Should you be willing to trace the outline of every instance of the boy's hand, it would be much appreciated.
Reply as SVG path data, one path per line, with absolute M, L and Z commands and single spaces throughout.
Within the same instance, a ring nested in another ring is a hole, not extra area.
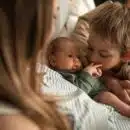
M 123 101 L 128 104 L 130 104 L 130 89 L 127 88 L 130 88 L 130 81 L 126 80 L 120 80 L 116 78 L 111 75 L 103 75 L 103 76 L 105 83 L 106 87 L 107 85 L 108 90 L 115 94 L 115 95 Z
M 130 99 L 130 80 L 120 80 L 119 84 L 120 82 L 120 84 L 123 88 L 123 90 L 124 88 L 129 96 Z
M 125 89 L 130 89 L 130 80 L 120 80 L 120 85 Z
M 96 77 L 100 77 L 102 74 L 102 70 L 101 69 L 102 65 L 98 64 L 99 65 L 94 65 L 92 62 L 91 64 L 87 66 L 84 70 L 86 72 L 88 72 L 91 76 Z

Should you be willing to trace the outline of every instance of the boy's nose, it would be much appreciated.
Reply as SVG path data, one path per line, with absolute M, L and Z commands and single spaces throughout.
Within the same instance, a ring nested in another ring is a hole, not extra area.
M 98 60 L 97 56 L 92 54 L 89 58 L 89 62 L 92 63 L 97 63 L 97 58 Z

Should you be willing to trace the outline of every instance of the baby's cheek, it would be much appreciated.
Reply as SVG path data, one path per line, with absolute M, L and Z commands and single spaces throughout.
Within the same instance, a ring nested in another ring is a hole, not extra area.
M 64 65 L 70 67 L 72 67 L 74 64 L 73 60 L 68 60 L 70 59 L 66 60 L 66 62 L 64 59 Z

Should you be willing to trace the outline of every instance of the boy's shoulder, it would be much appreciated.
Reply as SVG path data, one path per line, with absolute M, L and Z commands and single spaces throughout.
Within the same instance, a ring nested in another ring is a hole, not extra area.
M 121 78 L 122 79 L 126 80 L 130 80 L 130 61 L 127 61 L 126 63 L 125 61 L 121 67 L 120 72 L 119 70 L 118 74 Z

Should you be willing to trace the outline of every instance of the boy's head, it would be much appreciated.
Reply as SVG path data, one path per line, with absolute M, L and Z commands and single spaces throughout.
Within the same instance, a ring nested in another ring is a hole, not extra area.
M 48 56 L 47 54 L 49 65 L 53 68 L 59 70 L 66 70 L 71 72 L 75 72 L 81 69 L 81 63 L 78 56 L 79 56 L 78 48 L 74 42 L 74 41 L 68 38 L 62 37 L 61 37 L 54 39 L 50 44 L 48 50 Z
M 102 64 L 103 70 L 106 70 L 117 67 L 119 66 L 124 55 L 129 51 L 130 47 L 130 9 L 129 9 L 123 5 L 118 2 L 113 2 L 115 3 L 110 2 L 107 2 L 99 8 L 98 8 L 97 12 L 94 13 L 90 21 L 90 35 L 88 41 L 88 56 L 89 62 L 98 63 Z

